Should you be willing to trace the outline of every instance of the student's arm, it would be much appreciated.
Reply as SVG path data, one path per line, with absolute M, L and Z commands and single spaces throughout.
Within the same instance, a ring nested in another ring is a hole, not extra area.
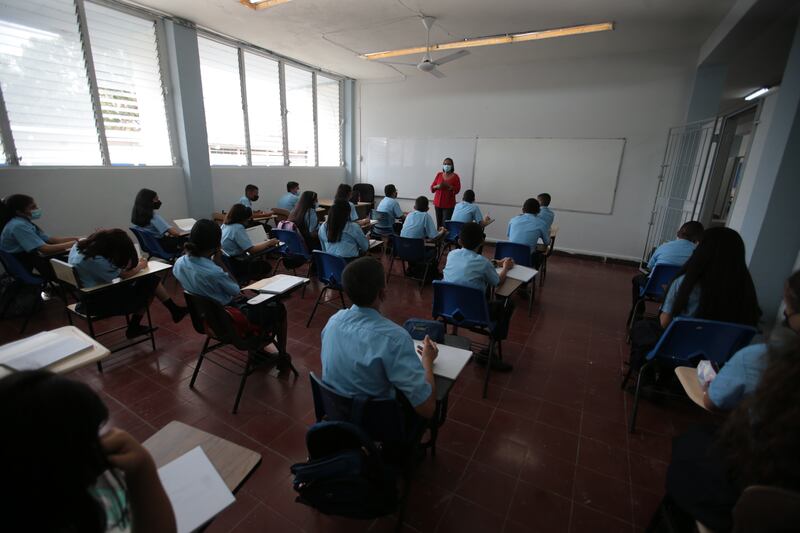
M 365 234 L 360 229 L 350 226 L 348 226 L 350 229 L 349 233 L 353 236 L 356 242 L 358 249 L 362 252 L 366 252 L 369 248 L 369 241 Z
M 666 328 L 669 324 L 673 318 L 671 313 L 664 312 L 662 311 L 659 315 L 659 321 L 662 328 Z
M 66 242 L 55 244 L 45 244 L 39 247 L 37 251 L 45 255 L 48 255 L 62 252 L 67 251 L 73 246 L 76 241 L 66 241 Z
M 253 253 L 257 253 L 267 249 L 272 248 L 278 245 L 279 239 L 272 238 L 265 241 L 257 244 L 250 247 L 246 252 Z
M 433 372 L 434 361 L 438 353 L 438 348 L 427 334 L 423 342 L 423 346 L 417 349 L 421 356 L 421 360 L 425 375 L 425 380 L 430 386 L 431 392 L 427 399 L 421 403 L 415 406 L 416 413 L 425 418 L 432 418 L 435 412 L 436 402 L 436 395 L 435 380 Z
M 169 533 L 176 532 L 176 522 L 172 506 L 160 481 L 154 461 L 145 448 L 126 432 L 113 428 L 101 438 L 101 445 L 110 465 L 123 471 L 132 518 L 132 533 L 141 533 L 155 531 Z
M 80 239 L 79 237 L 51 237 L 46 241 L 50 244 L 65 244 L 69 243 L 71 245 Z
M 673 311 L 675 300 L 680 284 L 681 283 L 673 281 L 668 289 L 661 307 L 659 317 L 659 321 L 662 328 L 667 328 L 673 317 Z
M 543 243 L 546 247 L 550 242 L 549 229 L 545 227 L 544 229 L 540 230 L 541 239 Z
M 122 279 L 126 279 L 131 277 L 135 275 L 148 266 L 148 261 L 144 258 L 140 258 L 138 262 L 135 266 L 130 269 L 121 272 L 119 277 Z
M 179 237 L 185 235 L 182 231 L 172 226 L 170 226 L 166 232 L 166 234 L 170 236 Z
M 508 272 L 513 268 L 514 264 L 513 259 L 509 258 L 504 258 L 501 263 L 502 269 L 499 275 L 499 280 L 498 285 L 503 283 L 507 277 Z

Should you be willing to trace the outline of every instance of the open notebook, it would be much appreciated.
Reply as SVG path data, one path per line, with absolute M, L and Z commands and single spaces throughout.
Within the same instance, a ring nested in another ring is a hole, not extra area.
M 175 225 L 181 230 L 185 232 L 190 232 L 192 228 L 196 222 L 196 220 L 192 218 L 187 218 L 185 219 L 178 219 L 174 220 Z
M 264 279 L 245 288 L 256 290 L 261 293 L 270 294 L 281 294 L 299 285 L 308 281 L 308 279 L 301 277 L 284 274 L 280 274 Z
M 259 224 L 246 229 L 246 231 L 249 237 L 253 243 L 260 243 L 268 240 L 268 236 L 263 226 Z
M 93 346 L 89 340 L 65 333 L 53 332 L 46 331 L 6 345 L 0 348 L 0 364 L 15 370 L 30 370 L 43 368 Z
M 470 357 L 473 355 L 471 351 L 453 347 L 438 343 L 439 352 L 437 357 L 434 362 L 434 366 L 433 370 L 435 375 L 449 379 L 456 380 L 458 376 L 469 361 Z M 415 341 L 415 348 L 423 345 L 422 341 Z
M 514 265 L 514 267 L 508 272 L 507 277 L 513 279 L 526 283 L 535 277 L 538 272 L 537 270 L 529 267 L 518 265 Z M 502 269 L 497 267 L 497 272 L 500 273 Z

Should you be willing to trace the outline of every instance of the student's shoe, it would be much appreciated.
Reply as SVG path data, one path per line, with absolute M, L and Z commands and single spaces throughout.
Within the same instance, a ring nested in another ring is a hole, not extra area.
M 125 334 L 127 339 L 132 339 L 143 335 L 147 335 L 151 330 L 147 327 L 140 324 L 130 325 L 127 329 Z
M 171 312 L 173 322 L 176 323 L 180 322 L 189 312 L 188 307 L 179 307 L 173 312 Z
M 501 372 L 509 372 L 513 370 L 513 365 L 505 362 L 498 358 L 496 354 L 492 359 L 492 363 L 491 365 L 492 369 Z M 482 351 L 474 355 L 474 359 L 477 364 L 481 366 L 486 366 L 488 359 L 488 350 L 482 350 Z

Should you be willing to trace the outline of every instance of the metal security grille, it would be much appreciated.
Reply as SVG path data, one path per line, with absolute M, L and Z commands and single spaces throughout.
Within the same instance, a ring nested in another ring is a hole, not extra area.
M 642 261 L 646 262 L 653 249 L 665 241 L 674 239 L 677 231 L 684 222 L 699 218 L 716 152 L 720 130 L 723 120 L 718 117 L 670 129 L 664 157 L 659 176 L 659 181 L 648 230 L 646 242 L 643 250 Z

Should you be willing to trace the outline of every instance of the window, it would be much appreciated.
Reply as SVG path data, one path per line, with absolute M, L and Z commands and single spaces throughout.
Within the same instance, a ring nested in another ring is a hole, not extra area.
M 247 150 L 245 138 L 244 116 L 242 104 L 241 81 L 239 72 L 238 49 L 200 36 L 198 41 L 204 104 L 210 161 L 211 165 L 247 165 Z
M 13 0 L 2 2 L 0 13 L 0 81 L 20 165 L 101 165 L 102 160 L 78 23 L 76 7 L 71 0 Z
M 283 131 L 281 114 L 279 66 L 279 62 L 248 52 L 244 52 L 245 62 L 247 106 L 251 151 L 251 160 L 253 165 L 284 165 L 283 138 Z
M 112 164 L 172 165 L 172 159 L 155 31 L 155 22 L 91 3 L 86 3 L 85 7 L 104 127 Z
M 319 166 L 338 166 L 342 165 L 341 156 L 342 152 L 340 98 L 340 81 L 320 75 L 317 75 L 317 113 L 319 162 Z
M 316 166 L 315 141 L 315 131 L 313 101 L 313 73 L 285 64 L 286 109 L 287 113 L 287 128 L 290 165 L 305 166 Z

